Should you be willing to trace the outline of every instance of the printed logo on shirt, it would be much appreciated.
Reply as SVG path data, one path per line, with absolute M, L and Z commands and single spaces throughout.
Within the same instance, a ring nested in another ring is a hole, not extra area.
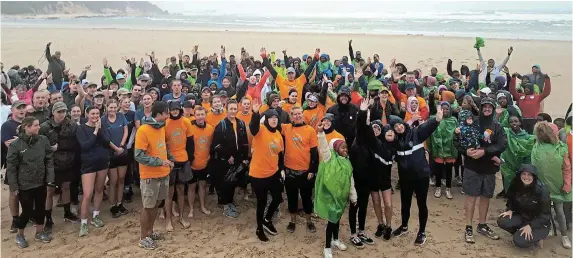
M 157 142 L 157 146 L 158 150 L 160 153 L 160 155 L 167 155 L 167 151 L 166 146 L 165 139 L 166 138 L 160 137 Z
M 277 155 L 281 152 L 279 143 L 276 141 L 274 140 L 269 143 L 269 150 L 270 156 L 279 156 Z
M 197 146 L 199 150 L 206 150 L 209 146 L 209 142 L 207 137 L 205 136 L 200 136 L 197 142 L 198 144 L 198 146 Z
M 300 134 L 293 132 L 293 141 L 295 146 L 299 149 L 303 149 L 303 140 L 301 135 L 300 137 Z
M 174 144 L 179 145 L 183 144 L 185 141 L 183 138 L 184 134 L 182 128 L 177 128 L 171 133 L 170 138 L 170 140 L 173 141 Z
M 314 114 L 311 119 L 310 124 L 310 126 L 314 128 L 315 127 L 317 126 L 318 118 L 317 114 Z

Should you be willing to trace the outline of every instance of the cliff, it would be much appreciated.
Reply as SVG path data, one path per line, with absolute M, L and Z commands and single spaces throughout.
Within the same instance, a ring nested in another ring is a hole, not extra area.
M 147 15 L 168 14 L 155 5 L 147 1 L 84 1 L 48 1 L 44 2 L 36 1 L 2 1 L 0 10 L 2 15 L 37 15 L 41 16 L 50 15 L 91 15 L 98 16 L 107 15 L 111 16 L 126 15 Z

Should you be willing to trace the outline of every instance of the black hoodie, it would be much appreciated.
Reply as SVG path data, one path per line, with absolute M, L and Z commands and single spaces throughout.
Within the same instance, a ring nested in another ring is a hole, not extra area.
M 507 198 L 506 209 L 512 211 L 514 215 L 520 215 L 523 221 L 522 225 L 529 225 L 534 229 L 548 227 L 551 225 L 551 212 L 550 208 L 551 202 L 549 194 L 547 190 L 539 180 L 537 176 L 536 168 L 532 165 L 523 165 L 511 183 L 507 192 Z M 534 180 L 529 186 L 524 186 L 520 178 L 520 174 L 524 171 L 532 172 Z
M 396 147 L 397 154 L 395 158 L 398 163 L 398 171 L 400 180 L 413 180 L 427 178 L 430 176 L 430 171 L 424 148 L 424 142 L 435 130 L 438 127 L 439 123 L 435 118 L 431 118 L 424 123 L 414 128 L 409 128 L 409 125 L 402 120 L 398 121 L 394 120 L 391 124 L 393 129 L 395 124 L 400 123 L 404 125 L 405 131 L 400 134 L 396 132 L 396 138 L 394 146 Z
M 347 86 L 342 86 L 339 91 L 337 98 L 337 104 L 334 105 L 327 110 L 327 113 L 330 113 L 334 115 L 334 129 L 342 134 L 345 138 L 346 144 L 351 147 L 356 134 L 356 122 L 358 114 L 358 107 L 351 103 L 350 91 Z M 341 103 L 340 98 L 343 95 L 347 95 L 349 101 L 345 104 Z

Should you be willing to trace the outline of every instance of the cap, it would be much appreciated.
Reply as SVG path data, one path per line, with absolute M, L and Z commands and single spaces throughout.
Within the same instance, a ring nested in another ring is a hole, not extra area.
M 202 92 L 206 92 L 204 91 L 210 92 L 210 88 L 208 87 L 203 87 L 201 91 Z
M 176 100 L 172 100 L 168 102 L 169 106 L 169 110 L 180 109 L 181 109 L 181 105 L 180 101 Z
M 151 80 L 150 76 L 147 74 L 142 74 L 136 79 L 138 80 L 147 81 Z
M 125 76 L 122 74 L 117 74 L 116 76 L 116 80 L 125 79 Z
M 211 72 L 211 74 L 219 74 L 219 73 L 218 69 L 212 69 Z
M 259 75 L 261 75 L 261 71 L 258 69 L 256 69 L 253 74 L 254 76 Z
M 497 94 L 496 99 L 498 100 L 503 97 L 507 97 L 505 94 L 500 92 L 500 93 Z
M 89 84 L 89 81 L 86 79 L 83 79 L 81 82 L 82 87 L 87 87 L 85 86 Z
M 224 90 L 220 90 L 218 94 L 217 95 L 221 97 L 228 97 L 227 94 L 228 93 Z
M 480 92 L 485 94 L 489 94 L 491 93 L 491 89 L 487 87 L 485 87 L 481 89 L 480 88 Z
M 190 69 L 192 70 L 190 71 L 196 70 L 194 71 L 198 70 L 197 66 L 195 65 L 191 65 Z
M 120 96 L 118 95 L 130 94 L 129 90 L 124 88 L 121 88 L 117 90 L 117 95 Z
M 92 87 L 93 87 L 97 88 L 97 84 L 93 83 L 89 83 L 87 86 L 87 88 Z
M 197 96 L 196 93 L 192 92 L 190 93 L 189 93 L 185 96 L 185 100 L 189 100 L 191 99 L 196 100 Z
M 486 104 L 489 104 L 493 106 L 494 108 L 495 106 L 493 99 L 489 98 L 490 97 L 486 97 L 482 99 L 480 103 L 480 106 L 482 106 Z
M 314 94 L 313 96 L 312 94 L 308 96 L 307 100 L 314 102 L 317 102 L 318 100 L 318 99 Z
M 183 108 L 194 108 L 194 105 L 189 101 L 184 101 L 183 106 Z
M 160 90 L 156 87 L 153 87 L 149 88 L 147 92 L 154 91 L 158 94 L 160 93 Z
M 321 121 L 326 119 L 327 120 L 332 121 L 330 122 L 334 121 L 334 115 L 330 113 L 326 113 L 322 119 Z
M 20 100 L 16 100 L 18 101 L 13 102 L 12 107 L 17 108 L 17 109 L 23 106 L 26 107 L 27 105 L 24 101 Z
M 415 89 L 416 87 L 417 86 L 413 83 L 406 83 L 405 88 L 405 90 L 411 89 Z
M 290 67 L 287 69 L 287 73 L 295 73 L 296 72 L 294 68 L 292 67 Z
M 105 96 L 103 92 L 101 91 L 96 91 L 93 95 L 94 98 L 99 97 L 103 97 Z
M 62 110 L 66 110 L 67 111 L 68 109 L 65 103 L 64 103 L 60 101 L 55 103 L 54 104 L 52 108 L 52 113 L 54 113 L 58 112 Z

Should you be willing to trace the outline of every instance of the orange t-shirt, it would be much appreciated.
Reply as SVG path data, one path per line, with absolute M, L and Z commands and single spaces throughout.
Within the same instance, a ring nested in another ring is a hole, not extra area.
M 270 108 L 269 105 L 265 104 L 264 104 L 260 107 L 259 112 L 259 114 L 262 114 Z
M 319 103 L 316 108 L 312 109 L 308 109 L 303 111 L 303 115 L 305 123 L 306 124 L 312 127 L 316 131 L 319 124 L 323 118 L 326 112 L 325 106 Z
M 176 162 L 186 162 L 188 159 L 186 148 L 187 137 L 191 137 L 192 135 L 191 123 L 189 119 L 183 117 L 176 120 L 170 118 L 166 120 L 166 124 L 165 127 L 167 147 L 170 154 L 174 157 Z
M 278 75 L 276 79 L 276 84 L 280 92 L 280 99 L 284 99 L 288 98 L 289 93 L 288 95 L 290 89 L 293 88 L 297 90 L 298 96 L 302 96 L 303 90 L 303 88 L 307 81 L 306 75 L 302 75 L 297 78 L 293 81 L 292 82 L 280 75 Z M 299 98 L 297 102 L 300 106 L 301 104 L 302 98 Z
M 156 157 L 162 160 L 168 160 L 167 153 L 167 148 L 165 138 L 165 127 L 157 129 L 147 124 L 143 124 L 138 130 L 136 134 L 135 145 L 135 149 L 143 150 L 148 156 Z M 170 168 L 165 166 L 149 166 L 139 163 L 140 178 L 142 179 L 159 178 L 168 176 L 170 172 Z
M 207 102 L 208 103 L 201 103 L 200 106 L 202 106 L 206 111 L 206 113 L 210 113 L 211 109 L 211 104 Z
M 248 139 L 249 149 L 249 157 L 252 153 L 252 143 L 253 137 L 250 131 L 250 129 L 249 125 L 251 121 L 252 116 L 252 112 L 247 113 L 246 115 L 239 111 L 235 117 L 243 121 L 246 127 Z
M 221 114 L 217 115 L 216 115 L 212 112 L 207 113 L 206 118 L 206 122 L 213 127 L 216 127 L 217 124 L 226 117 L 227 114 L 225 109 Z
M 331 107 L 336 104 L 336 100 L 332 100 L 331 98 L 327 96 L 326 106 L 326 110 L 327 110 Z
M 279 131 L 273 132 L 269 131 L 264 125 L 261 125 L 259 131 L 256 136 L 253 137 L 253 148 L 254 150 L 250 164 L 249 175 L 256 178 L 267 178 L 275 174 L 278 170 L 279 153 L 284 150 L 283 141 L 282 137 Z
M 335 130 L 333 130 L 333 131 L 327 134 L 325 134 L 326 140 L 327 138 L 327 143 L 330 144 L 330 141 L 333 139 L 338 139 L 345 140 L 344 136 L 340 134 L 340 133 Z
M 206 124 L 205 128 L 201 128 L 196 125 L 192 124 L 191 126 L 194 143 L 194 159 L 190 167 L 195 170 L 201 170 L 206 168 L 210 157 L 210 148 L 214 133 L 214 127 L 208 124 Z
M 287 102 L 288 103 L 286 103 L 282 106 L 282 110 L 286 112 L 290 115 L 291 108 L 295 106 L 299 106 L 299 105 L 295 103 L 296 104 L 291 104 Z
M 308 170 L 310 166 L 310 149 L 318 146 L 317 132 L 311 127 L 307 125 L 295 127 L 291 124 L 282 124 L 282 133 L 285 138 L 285 166 L 294 170 Z

